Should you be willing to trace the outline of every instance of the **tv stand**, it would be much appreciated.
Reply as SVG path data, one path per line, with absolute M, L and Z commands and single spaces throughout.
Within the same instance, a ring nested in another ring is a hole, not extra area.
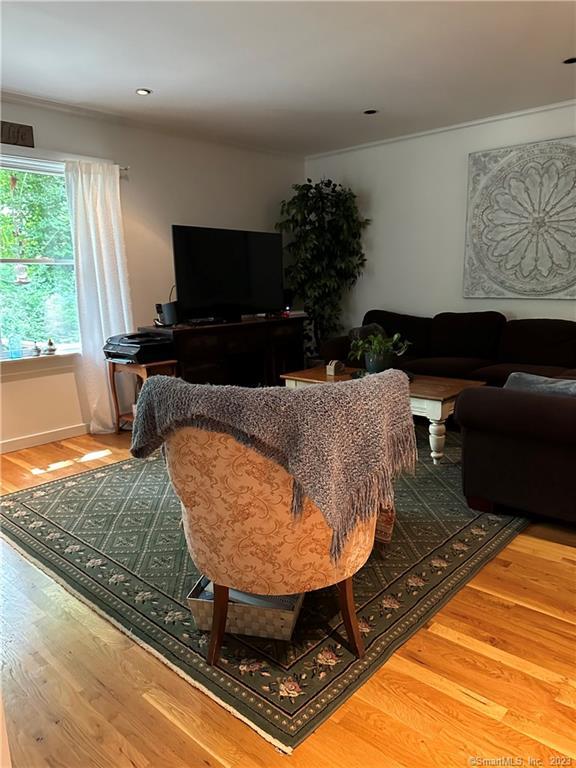
M 226 323 L 225 319 L 221 317 L 203 317 L 201 318 L 191 318 L 186 321 L 183 325 L 191 326 L 196 327 L 200 326 L 217 325 Z
M 193 383 L 231 384 L 243 386 L 272 386 L 281 384 L 280 375 L 300 369 L 304 366 L 303 341 L 303 317 L 251 318 L 236 322 L 197 325 L 180 324 L 167 328 L 157 328 L 143 327 L 138 330 L 167 334 L 173 339 L 179 375 L 186 380 Z

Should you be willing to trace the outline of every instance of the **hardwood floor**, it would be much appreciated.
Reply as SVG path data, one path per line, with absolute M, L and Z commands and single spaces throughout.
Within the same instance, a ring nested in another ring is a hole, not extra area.
M 289 757 L 280 754 L 245 725 L 194 688 L 22 558 L 8 544 L 2 543 L 3 601 L 3 696 L 13 768 L 278 768 L 401 768 L 482 765 L 576 765 L 576 630 L 576 533 L 549 523 L 530 526 L 476 576 L 323 725 Z M 3 492 L 9 492 L 127 458 L 129 435 L 96 437 L 86 436 L 3 455 L 1 462 Z

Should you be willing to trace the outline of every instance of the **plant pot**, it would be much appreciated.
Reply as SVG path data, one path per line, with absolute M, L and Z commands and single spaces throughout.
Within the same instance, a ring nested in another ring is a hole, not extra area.
M 388 353 L 375 354 L 367 352 L 365 354 L 365 366 L 368 373 L 376 373 L 381 372 L 391 367 L 392 363 L 392 355 Z

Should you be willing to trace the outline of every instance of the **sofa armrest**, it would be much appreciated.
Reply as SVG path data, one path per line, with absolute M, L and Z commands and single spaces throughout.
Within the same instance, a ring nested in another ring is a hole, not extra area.
M 346 363 L 350 350 L 350 338 L 346 335 L 332 338 L 325 341 L 320 344 L 319 352 L 320 356 L 327 362 L 331 360 L 340 360 Z
M 576 398 L 569 396 L 558 396 L 529 392 L 487 387 L 464 390 L 457 399 L 455 411 L 455 418 L 464 430 L 512 436 L 522 436 L 537 440 L 576 444 Z

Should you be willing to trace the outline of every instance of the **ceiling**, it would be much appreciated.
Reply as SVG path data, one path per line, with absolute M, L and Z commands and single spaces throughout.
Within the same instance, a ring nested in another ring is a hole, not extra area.
M 576 55 L 576 4 L 569 2 L 3 2 L 3 87 L 6 91 L 103 112 L 218 141 L 289 153 L 312 154 L 432 129 L 571 99 L 576 96 L 576 65 L 562 65 L 564 58 Z M 154 94 L 144 97 L 135 95 L 136 87 L 150 87 Z M 378 115 L 363 115 L 366 108 L 378 108 Z

